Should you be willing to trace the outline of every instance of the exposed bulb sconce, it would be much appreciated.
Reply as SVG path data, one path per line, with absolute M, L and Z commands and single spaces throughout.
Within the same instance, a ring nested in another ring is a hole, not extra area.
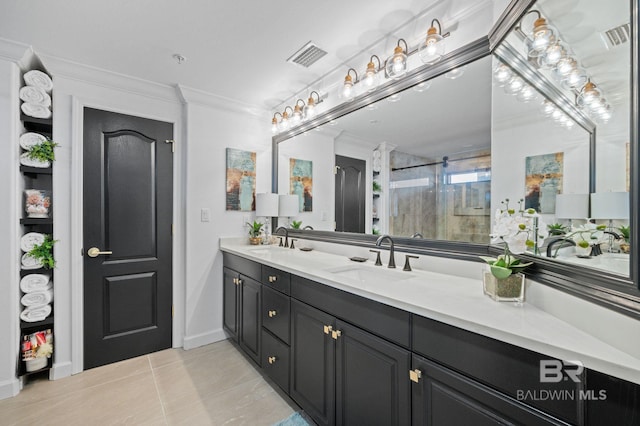
M 309 96 L 306 106 L 304 108 L 304 116 L 306 120 L 310 119 L 314 117 L 316 113 L 316 105 L 321 102 L 320 96 L 317 91 L 312 91 Z M 314 99 L 314 93 L 317 99 Z
M 560 61 L 568 56 L 568 48 L 559 40 L 555 41 L 557 42 L 547 48 L 543 57 L 540 65 L 548 69 L 552 69 L 556 67 Z
M 376 55 L 372 55 L 366 69 L 362 82 L 367 91 L 371 92 L 377 88 L 378 82 L 378 71 L 380 70 L 381 64 L 379 57 Z M 377 62 L 377 67 L 374 63 L 374 58 Z
M 530 10 L 525 16 L 533 13 L 537 15 L 537 19 L 534 21 L 532 31 L 528 34 L 531 41 L 528 52 L 528 57 L 537 57 L 545 54 L 546 49 L 556 42 L 556 30 L 548 24 L 545 18 L 543 18 L 538 10 Z
M 502 63 L 498 63 L 494 69 L 494 79 L 497 84 L 501 87 L 507 84 L 513 75 L 511 69 L 506 65 Z
M 298 124 L 302 121 L 303 117 L 303 108 L 305 107 L 305 103 L 302 99 L 298 99 L 294 107 L 292 117 L 292 121 L 294 125 Z M 302 107 L 298 104 L 302 103 Z
M 588 80 L 578 95 L 577 102 L 578 106 L 583 107 L 589 107 L 593 105 L 601 99 L 602 94 L 595 84 L 589 80 Z
M 398 40 L 397 45 L 394 49 L 393 55 L 387 59 L 385 69 L 386 67 L 386 73 L 388 77 L 395 80 L 399 79 L 405 75 L 407 71 L 407 56 L 408 46 L 405 40 L 401 38 Z M 404 44 L 404 49 L 400 46 L 401 42 Z
M 277 133 L 279 129 L 278 123 L 279 124 L 278 118 L 275 116 L 280 115 L 280 118 L 282 118 L 282 114 L 278 112 L 275 112 L 272 121 L 272 125 L 271 129 L 273 134 Z
M 463 75 L 465 70 L 465 65 L 461 67 L 454 68 L 448 72 L 444 74 L 444 77 L 451 80 L 455 80 Z
M 289 129 L 290 125 L 289 116 L 289 112 L 288 114 L 287 109 L 292 111 L 291 112 L 293 113 L 293 109 L 289 106 L 287 106 L 283 112 L 282 114 L 282 118 L 280 122 L 280 129 L 281 131 L 285 131 Z
M 353 97 L 354 90 L 354 86 L 358 81 L 358 76 L 356 70 L 350 67 L 347 74 L 345 77 L 341 94 L 343 98 L 348 100 Z M 355 76 L 355 82 L 351 75 L 352 70 Z
M 419 46 L 419 55 L 423 63 L 428 64 L 433 64 L 441 60 L 444 54 L 444 43 L 443 39 L 449 36 L 449 32 L 443 35 L 440 21 L 437 19 L 433 19 L 427 33 L 426 41 Z M 439 27 L 436 29 L 435 24 Z

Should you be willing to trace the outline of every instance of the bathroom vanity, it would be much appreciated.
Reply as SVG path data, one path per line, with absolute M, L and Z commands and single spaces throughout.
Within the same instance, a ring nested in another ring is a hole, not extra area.
M 309 252 L 269 246 L 249 247 L 238 241 L 222 239 L 220 248 L 224 253 L 224 328 L 245 354 L 319 424 L 379 424 L 383 425 L 434 424 L 636 424 L 640 419 L 640 361 L 532 305 L 497 304 L 482 294 L 481 280 L 415 269 L 409 272 L 366 263 L 356 263 L 343 256 L 316 250 Z

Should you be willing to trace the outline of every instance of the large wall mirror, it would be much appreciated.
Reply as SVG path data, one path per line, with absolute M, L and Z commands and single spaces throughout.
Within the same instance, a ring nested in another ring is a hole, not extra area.
M 486 39 L 450 53 L 437 67 L 418 69 L 406 80 L 386 85 L 383 93 L 362 95 L 351 103 L 335 107 L 319 117 L 316 128 L 307 123 L 274 138 L 274 189 L 281 193 L 295 192 L 296 167 L 312 161 L 313 207 L 293 218 L 314 230 L 298 232 L 310 238 L 372 243 L 377 233 L 391 234 L 406 249 L 467 253 L 470 259 L 481 251 L 493 251 L 489 236 L 495 211 L 507 197 L 515 208 L 519 199 L 539 212 L 541 223 L 563 229 L 566 234 L 550 236 L 523 256 L 537 263 L 533 273 L 541 281 L 632 315 L 640 316 L 640 295 L 637 289 L 636 218 L 629 213 L 637 210 L 636 134 L 637 121 L 632 113 L 638 101 L 631 90 L 637 82 L 636 69 L 637 31 L 631 19 L 638 13 L 636 2 L 584 0 L 567 2 L 541 1 L 514 1 Z M 538 18 L 543 18 L 554 32 L 548 45 L 557 44 L 561 49 L 552 51 L 539 42 L 539 52 L 531 52 L 531 32 Z M 591 226 L 587 218 L 595 218 L 595 225 L 606 225 L 608 233 L 589 233 L 602 253 L 580 251 L 575 232 Z M 597 89 L 591 99 L 585 93 L 592 82 Z M 568 68 L 558 71 L 559 58 L 564 58 Z

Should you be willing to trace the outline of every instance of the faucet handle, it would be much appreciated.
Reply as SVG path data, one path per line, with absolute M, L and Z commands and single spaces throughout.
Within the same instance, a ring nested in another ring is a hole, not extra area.
M 369 250 L 370 252 L 375 253 L 377 254 L 375 264 L 377 266 L 382 266 L 380 251 L 378 250 Z
M 291 238 L 290 240 L 290 244 L 289 248 L 292 249 L 296 248 L 294 246 L 294 242 L 298 240 L 296 239 Z
M 419 258 L 418 256 L 410 255 L 407 254 L 405 260 L 405 264 L 403 270 L 404 271 L 411 271 L 410 260 L 412 258 L 416 259 Z

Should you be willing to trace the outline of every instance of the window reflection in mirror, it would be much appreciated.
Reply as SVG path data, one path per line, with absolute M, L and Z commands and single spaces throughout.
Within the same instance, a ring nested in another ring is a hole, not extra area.
M 318 230 L 333 230 L 340 213 L 340 185 L 335 185 L 336 155 L 365 161 L 365 174 L 360 181 L 366 188 L 363 212 L 351 210 L 343 214 L 364 215 L 365 233 L 457 241 L 489 243 L 491 184 L 491 57 L 484 57 L 454 72 L 443 75 L 339 118 L 335 121 L 278 144 L 278 186 L 281 194 L 290 189 L 292 159 L 312 160 L 313 164 L 313 210 L 301 213 L 295 219 Z
M 613 212 L 597 213 L 598 199 L 584 206 L 584 215 L 574 203 L 567 212 L 566 200 L 572 195 L 581 195 L 589 199 L 589 192 L 608 195 L 629 192 L 630 53 L 629 2 L 620 0 L 609 2 L 590 0 L 563 2 L 542 0 L 535 3 L 530 11 L 506 39 L 504 43 L 523 58 L 533 71 L 556 89 L 557 99 L 546 98 L 532 88 L 535 84 L 524 78 L 528 73 L 515 71 L 494 59 L 492 152 L 493 162 L 492 207 L 497 209 L 501 200 L 525 198 L 528 206 L 541 212 L 544 222 L 566 227 L 564 237 L 579 243 L 583 237 L 591 238 L 588 250 L 581 250 L 572 245 L 550 252 L 557 260 L 629 276 L 629 246 L 619 229 L 629 224 L 626 215 Z M 594 127 L 595 143 L 595 170 L 589 167 L 589 133 L 571 119 L 571 111 L 558 109 L 558 98 L 563 97 L 578 107 L 579 114 L 584 114 Z M 532 29 L 538 13 L 553 27 L 554 37 L 548 48 L 535 51 L 532 47 Z M 559 45 L 565 56 L 575 59 L 575 67 L 583 76 L 584 81 L 572 87 L 568 74 L 563 76 L 551 52 L 557 50 Z M 595 103 L 584 103 L 585 85 L 589 80 L 596 85 L 599 93 Z M 577 233 L 585 228 L 588 218 L 597 225 L 605 225 L 612 234 L 589 232 L 583 234 Z M 599 102 L 608 105 L 607 114 L 600 114 Z M 590 173 L 595 173 L 595 188 L 589 184 Z

